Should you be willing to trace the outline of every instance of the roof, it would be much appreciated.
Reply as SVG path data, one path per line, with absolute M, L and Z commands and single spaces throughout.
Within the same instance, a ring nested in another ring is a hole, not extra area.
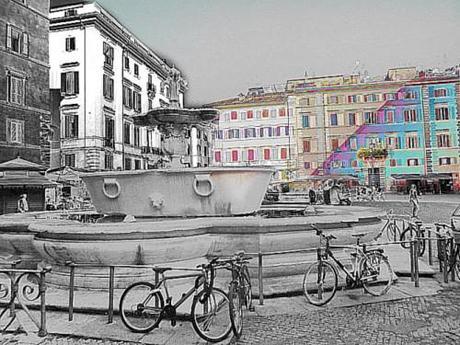
M 80 0 L 50 0 L 50 8 L 56 8 L 61 7 L 74 5 L 87 3 L 92 1 Z
M 248 96 L 232 98 L 224 100 L 214 102 L 206 105 L 212 107 L 216 107 L 238 105 L 245 105 L 249 104 L 253 105 L 258 104 L 271 104 L 276 103 L 280 104 L 286 102 L 287 94 L 286 92 L 281 92 L 277 93 L 273 93 L 261 95 Z
M 44 166 L 30 161 L 28 161 L 23 159 L 18 156 L 18 157 L 12 160 L 6 162 L 0 163 L 0 171 L 14 170 L 35 171 L 44 171 L 48 168 Z
M 21 177 L 15 176 L 8 176 L 0 177 L 0 187 L 6 188 L 21 187 L 51 187 L 56 186 L 56 183 L 49 181 L 46 177 L 42 176 L 19 176 Z

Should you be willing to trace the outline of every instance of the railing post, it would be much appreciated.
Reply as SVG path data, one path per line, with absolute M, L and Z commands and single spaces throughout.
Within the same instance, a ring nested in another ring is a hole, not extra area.
M 416 238 L 414 244 L 414 248 L 413 252 L 414 256 L 414 273 L 415 287 L 419 287 L 419 251 L 420 245 L 419 238 Z
M 72 262 L 68 262 L 65 264 L 69 265 L 70 269 L 69 286 L 69 302 L 68 315 L 68 319 L 69 321 L 73 321 L 74 298 L 74 286 L 75 270 L 75 266 Z
M 263 256 L 261 252 L 259 252 L 258 255 L 258 273 L 259 293 L 259 305 L 263 305 L 264 304 L 263 287 Z
M 441 244 L 443 255 L 443 273 L 444 283 L 448 283 L 448 261 L 451 259 L 447 257 L 447 245 L 445 237 L 443 237 L 441 241 L 442 246 Z
M 411 277 L 411 281 L 413 281 L 415 280 L 414 267 L 414 241 L 412 237 L 410 240 L 409 246 L 410 248 L 410 263 Z
M 45 274 L 50 270 L 46 269 L 42 269 L 40 273 L 39 287 L 40 299 L 40 328 L 38 334 L 39 337 L 44 337 L 47 335 L 46 322 L 46 289 Z
M 16 261 L 11 264 L 12 271 L 10 277 L 11 281 L 10 288 L 11 294 L 10 307 L 9 305 L 10 313 L 10 317 L 13 318 L 15 317 L 15 302 L 17 294 L 16 274 L 15 274 L 14 270 L 16 267 Z
M 439 234 L 439 230 L 440 228 L 437 224 L 436 226 L 436 235 L 437 239 L 436 243 L 437 245 L 437 253 L 439 268 L 439 272 L 442 272 L 442 267 L 443 269 L 442 262 L 443 258 L 441 237 Z
M 428 244 L 428 262 L 431 267 L 433 265 L 432 250 L 432 234 L 430 229 L 427 230 Z
M 109 324 L 113 322 L 113 311 L 114 291 L 114 273 L 115 269 L 114 266 L 110 266 L 109 269 L 109 297 L 108 316 L 108 322 Z
M 455 270 L 453 266 L 454 263 L 456 258 L 455 257 L 454 255 L 455 253 L 454 239 L 452 236 L 449 241 L 450 245 L 450 254 L 451 252 L 450 258 L 449 267 L 451 267 L 451 281 L 455 281 Z

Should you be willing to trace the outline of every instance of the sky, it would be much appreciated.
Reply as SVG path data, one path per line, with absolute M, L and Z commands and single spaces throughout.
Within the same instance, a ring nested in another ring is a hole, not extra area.
M 190 86 L 186 94 L 186 105 L 198 105 L 233 97 L 246 92 L 249 87 L 285 83 L 287 79 L 301 78 L 305 75 L 314 76 L 368 72 L 370 76 L 384 75 L 387 69 L 392 67 L 415 66 L 420 69 L 449 67 L 460 63 L 460 0 L 254 0 L 96 0 L 155 52 L 177 66 L 183 73 Z

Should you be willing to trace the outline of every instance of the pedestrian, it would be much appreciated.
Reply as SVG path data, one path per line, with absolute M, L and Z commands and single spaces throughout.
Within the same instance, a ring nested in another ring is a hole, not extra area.
M 419 201 L 417 188 L 415 184 L 412 184 L 410 189 L 409 192 L 409 202 L 412 206 L 412 217 L 414 218 L 418 218 L 419 208 Z
M 27 199 L 27 194 L 22 194 L 19 199 L 17 204 L 18 212 L 23 213 L 28 211 L 29 209 Z

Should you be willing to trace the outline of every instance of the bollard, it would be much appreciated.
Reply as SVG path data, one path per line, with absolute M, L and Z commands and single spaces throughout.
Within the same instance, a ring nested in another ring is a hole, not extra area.
M 258 254 L 258 273 L 259 293 L 259 305 L 263 305 L 264 301 L 263 292 L 263 255 L 260 251 Z
M 113 323 L 113 311 L 114 291 L 114 273 L 115 269 L 114 266 L 110 266 L 109 269 L 109 298 L 108 317 L 108 324 Z
M 455 276 L 456 272 L 455 274 L 454 264 L 456 259 L 454 255 L 455 253 L 454 238 L 450 238 L 449 243 L 450 241 L 450 260 L 449 265 L 451 273 L 451 281 L 455 281 L 456 277 Z
M 70 263 L 70 274 L 69 293 L 69 300 L 68 319 L 69 321 L 73 321 L 74 292 L 74 281 L 75 271 L 75 267 L 73 263 Z
M 419 253 L 420 243 L 418 239 L 419 238 L 417 238 L 414 243 L 414 248 L 413 252 L 414 256 L 414 273 L 415 287 L 419 287 Z
M 414 267 L 414 243 L 413 239 L 410 239 L 410 245 L 409 243 L 410 251 L 410 263 L 411 277 L 411 281 L 413 281 L 415 280 Z
M 40 297 L 40 326 L 38 334 L 39 337 L 44 337 L 47 335 L 46 324 L 46 298 L 45 300 L 46 289 L 45 276 L 46 270 L 42 270 L 40 273 L 39 289 Z
M 443 273 L 444 283 L 448 283 L 448 263 L 449 259 L 447 253 L 447 245 L 445 237 L 444 239 L 443 237 L 441 241 L 441 245 L 443 256 Z
M 432 235 L 431 230 L 428 229 L 427 233 L 428 239 L 428 262 L 431 267 L 433 265 L 432 252 Z

